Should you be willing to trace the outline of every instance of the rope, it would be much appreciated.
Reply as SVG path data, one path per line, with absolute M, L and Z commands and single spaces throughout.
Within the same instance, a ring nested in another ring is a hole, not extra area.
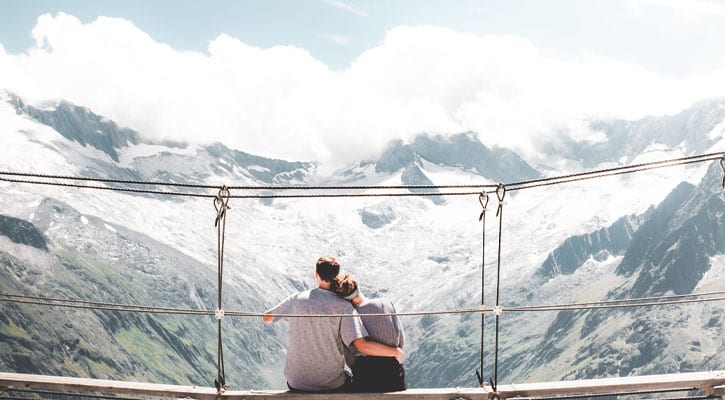
M 619 308 L 713 302 L 725 300 L 725 291 L 718 291 L 684 295 L 662 296 L 582 303 L 559 304 L 535 306 L 500 306 L 500 312 L 531 312 L 554 311 L 584 309 L 614 309 Z M 159 314 L 212 316 L 216 315 L 216 310 L 200 310 L 143 306 L 51 298 L 0 293 L 0 302 L 61 307 L 75 309 L 145 313 Z M 492 307 L 473 307 L 443 310 L 385 313 L 361 314 L 269 314 L 273 317 L 302 318 L 300 317 L 317 318 L 350 317 L 372 316 L 370 317 L 445 315 L 481 313 L 494 312 Z M 266 314 L 262 312 L 234 311 L 224 311 L 224 317 L 262 317 Z M 688 297 L 705 297 L 707 296 L 718 296 L 720 297 L 676 300 L 667 299 L 680 299 Z
M 516 182 L 507 185 L 509 190 L 519 190 L 579 181 L 632 173 L 661 168 L 709 161 L 724 157 L 725 153 L 721 152 L 717 153 L 713 153 L 645 163 L 621 167 L 616 167 L 592 171 L 554 177 L 532 180 Z
M 217 189 L 219 186 L 203 184 L 181 183 L 155 181 L 127 180 L 122 179 L 100 178 L 83 177 L 77 176 L 28 173 L 13 172 L 5 171 L 0 171 L 0 175 L 30 178 L 57 179 L 63 180 L 80 181 L 90 182 L 111 183 L 131 185 L 165 186 L 204 189 Z
M 502 219 L 504 200 L 506 192 L 506 187 L 502 184 L 500 182 L 495 192 L 499 201 L 496 215 L 499 219 L 498 244 L 497 267 L 496 292 L 496 307 L 494 308 L 495 320 L 495 342 L 494 365 L 494 379 L 491 383 L 492 389 L 496 391 L 498 380 L 498 358 L 499 336 L 500 298 L 500 280 L 501 258 L 502 226 Z
M 131 312 L 157 314 L 184 315 L 214 315 L 214 310 L 200 310 L 173 308 L 143 306 L 87 301 L 40 297 L 11 294 L 0 294 L 0 302 L 5 302 L 35 305 L 55 306 L 67 308 L 93 310 L 112 311 Z
M 54 182 L 26 179 L 8 178 L 13 177 L 68 180 L 133 185 L 151 185 L 203 189 L 218 188 L 214 185 L 113 179 L 96 178 L 0 171 L 0 180 L 13 183 L 47 185 L 65 187 L 118 191 L 145 194 L 207 198 L 216 198 L 215 195 L 202 193 L 162 191 L 154 190 Z M 725 152 L 713 153 L 604 169 L 546 178 L 521 181 L 506 184 L 507 190 L 519 190 L 636 172 L 665 167 L 688 164 L 720 159 L 725 169 Z M 460 189 L 471 188 L 494 188 L 489 184 L 476 184 L 472 185 L 440 185 L 332 186 L 228 186 L 229 189 L 278 191 L 295 190 L 305 191 L 310 190 L 391 190 L 395 189 L 418 190 Z M 230 196 L 230 198 L 241 199 L 307 198 L 387 197 L 463 196 L 480 195 L 480 191 L 463 192 L 465 191 L 437 192 L 362 193 L 347 193 L 333 194 L 327 193 L 305 194 L 251 194 Z
M 323 186 L 279 185 L 258 185 L 236 186 L 226 186 L 230 190 L 372 190 L 417 189 L 456 189 L 495 188 L 497 185 L 489 184 L 467 184 L 463 185 L 375 185 Z M 54 179 L 93 182 L 151 186 L 165 186 L 204 189 L 219 189 L 218 185 L 153 181 L 129 180 L 102 178 L 80 177 L 76 176 L 26 173 L 4 171 L 0 171 L 0 175 L 31 178 Z
M 84 185 L 64 183 L 27 180 L 13 179 L 0 177 L 1 181 L 16 183 L 31 184 L 78 188 L 126 192 L 144 194 L 153 194 L 171 196 L 199 197 L 204 198 L 214 198 L 214 195 L 206 194 L 182 192 L 177 192 L 161 191 L 138 189 L 91 185 Z
M 485 295 L 484 291 L 485 283 L 485 221 L 486 209 L 489 199 L 488 195 L 484 190 L 479 196 L 479 202 L 482 208 L 482 211 L 479 217 L 479 221 L 482 222 L 482 251 L 481 274 L 481 309 L 485 308 Z M 481 312 L 481 326 L 480 349 L 480 361 L 479 370 L 476 370 L 476 375 L 480 386 L 483 386 L 484 379 L 483 378 L 483 370 L 485 327 L 485 314 Z
M 228 387 L 225 382 L 222 336 L 222 321 L 224 314 L 222 307 L 223 268 L 224 252 L 225 227 L 226 223 L 226 213 L 230 208 L 228 205 L 230 193 L 227 187 L 223 185 L 214 201 L 214 206 L 216 210 L 217 214 L 215 221 L 215 227 L 217 227 L 218 247 L 218 306 L 215 314 L 217 319 L 218 345 L 218 375 L 214 382 L 216 388 L 218 393 L 222 393 Z
M 264 199 L 287 198 L 343 198 L 374 197 L 416 197 L 439 196 L 468 196 L 481 193 L 477 191 L 475 192 L 410 192 L 388 193 L 356 193 L 334 194 L 260 194 L 232 195 L 228 198 L 239 199 Z M 210 194 L 186 192 L 177 192 L 115 187 L 105 186 L 72 184 L 66 183 L 13 179 L 0 177 L 0 181 L 4 181 L 14 183 L 43 185 L 87 189 L 92 189 L 133 193 L 169 196 L 179 196 L 201 198 L 216 198 L 216 195 Z M 400 188 L 418 189 L 416 186 L 404 186 Z M 479 188 L 483 186 L 478 185 Z
M 555 306 L 509 307 L 503 309 L 504 311 L 517 312 L 546 311 L 579 310 L 610 309 L 636 307 L 664 305 L 671 305 L 708 302 L 725 300 L 725 296 L 716 298 L 704 299 L 680 300 L 656 302 L 635 302 L 628 304 L 617 304 L 585 305 L 581 306 L 576 304 Z
M 495 315 L 495 340 L 494 379 L 489 381 L 495 393 L 497 387 L 498 375 L 499 319 L 504 308 L 500 306 L 500 279 L 503 205 L 507 187 L 502 183 L 497 184 L 495 191 L 499 201 L 496 215 L 499 219 L 496 295 L 496 305 L 491 311 L 484 306 L 485 260 L 485 214 L 488 196 L 485 192 L 438 192 L 439 189 L 450 189 L 494 187 L 487 185 L 354 186 L 233 186 L 232 188 L 252 190 L 375 190 L 406 189 L 412 191 L 404 193 L 346 193 L 334 194 L 326 193 L 304 194 L 264 194 L 231 196 L 227 186 L 223 186 L 216 196 L 201 193 L 177 192 L 80 184 L 19 179 L 14 177 L 65 180 L 133 185 L 149 185 L 201 189 L 209 189 L 215 186 L 180 183 L 91 178 L 55 175 L 0 172 L 0 180 L 9 182 L 128 192 L 135 193 L 209 198 L 213 197 L 217 214 L 215 222 L 218 236 L 218 306 L 214 313 L 217 319 L 218 347 L 218 375 L 214 382 L 219 395 L 229 387 L 225 383 L 221 321 L 224 315 L 222 308 L 223 265 L 224 237 L 229 198 L 252 199 L 295 198 L 379 197 L 408 196 L 461 196 L 478 194 L 483 210 L 479 218 L 482 222 L 482 262 L 481 307 L 477 309 L 465 309 L 427 312 L 366 314 L 366 316 L 387 315 L 418 315 L 472 313 L 481 312 L 480 370 L 476 371 L 479 383 L 483 387 L 483 356 L 485 312 L 493 311 Z M 515 182 L 508 185 L 510 190 L 518 190 L 638 172 L 658 168 L 708 161 L 718 158 L 725 174 L 725 153 L 720 152 L 696 156 L 626 166 L 540 179 Z M 186 310 L 133 306 L 111 305 L 104 303 L 62 301 L 55 299 L 28 299 L 17 296 L 0 294 L 0 301 L 9 301 L 30 304 L 50 303 L 50 305 L 92 309 L 110 309 L 121 311 L 197 314 L 207 314 L 202 310 Z M 725 300 L 725 297 L 706 299 L 693 299 L 651 302 L 635 302 L 616 301 L 562 305 L 515 307 L 507 307 L 506 310 L 516 312 L 635 307 Z M 274 317 L 351 317 L 357 315 L 336 315 L 289 314 L 285 315 L 270 315 Z M 229 316 L 251 316 L 262 317 L 262 313 L 231 312 Z M 433 190 L 437 192 L 413 192 L 413 190 Z M 725 190 L 725 175 L 722 184 Z M 702 399 L 707 397 L 687 397 Z

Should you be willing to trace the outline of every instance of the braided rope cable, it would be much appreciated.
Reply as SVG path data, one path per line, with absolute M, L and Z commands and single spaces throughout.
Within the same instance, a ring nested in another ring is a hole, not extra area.
M 666 305 L 676 305 L 698 303 L 715 302 L 725 300 L 725 291 L 717 291 L 682 295 L 658 296 L 596 302 L 545 305 L 535 306 L 500 306 L 501 312 L 543 312 L 550 311 L 612 309 Z M 200 310 L 177 308 L 141 306 L 124 304 L 84 301 L 0 293 L 0 302 L 47 306 L 54 306 L 66 308 L 105 311 L 134 312 L 156 314 L 214 316 L 217 310 Z M 438 315 L 472 314 L 494 312 L 493 307 L 470 307 L 453 309 L 405 312 L 363 314 L 367 316 L 415 316 Z M 359 317 L 363 315 L 359 314 L 291 314 L 268 314 L 272 317 L 287 318 L 318 318 Z M 224 311 L 224 317 L 262 317 L 266 314 L 262 312 L 234 311 Z M 701 297 L 687 300 L 686 297 Z
M 342 191 L 355 190 L 437 190 L 432 192 L 359 193 L 274 194 L 247 194 L 230 196 L 230 198 L 245 199 L 306 198 L 400 197 L 458 196 L 481 195 L 480 188 L 493 188 L 497 185 L 485 184 L 470 184 L 466 185 L 395 185 L 335 186 L 276 186 L 272 185 L 248 186 L 228 186 L 228 189 L 277 191 L 298 190 L 302 191 L 315 190 L 321 191 L 334 190 Z M 13 183 L 47 185 L 76 188 L 117 191 L 130 193 L 209 198 L 216 198 L 214 194 L 176 191 L 169 191 L 93 185 L 84 185 L 72 183 L 26 179 L 18 178 L 35 178 L 132 185 L 161 186 L 202 189 L 219 188 L 215 185 L 132 180 L 80 177 L 60 175 L 0 171 L 0 180 Z M 719 152 L 625 166 L 609 168 L 566 175 L 538 179 L 519 181 L 506 184 L 507 190 L 520 190 L 532 188 L 644 171 L 652 169 L 710 161 L 725 158 L 725 152 Z M 442 189 L 466 189 L 475 188 L 480 191 L 454 191 L 452 192 L 436 191 Z

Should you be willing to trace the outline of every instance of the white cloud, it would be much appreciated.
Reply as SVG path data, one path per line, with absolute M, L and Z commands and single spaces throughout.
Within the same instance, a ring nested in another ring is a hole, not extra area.
M 358 16 L 363 17 L 369 17 L 368 13 L 340 0 L 322 0 L 326 3 L 332 6 L 343 10 Z
M 334 71 L 313 58 L 305 49 L 289 46 L 258 48 L 222 34 L 209 44 L 208 53 L 180 51 L 156 41 L 124 19 L 102 18 L 84 25 L 75 17 L 42 15 L 32 33 L 38 44 L 21 54 L 8 54 L 0 46 L 0 86 L 35 100 L 61 98 L 86 106 L 140 132 L 146 138 L 181 140 L 204 143 L 220 141 L 232 147 L 264 156 L 337 163 L 374 157 L 391 138 L 408 138 L 420 132 L 447 134 L 475 130 L 486 143 L 507 146 L 531 154 L 544 136 L 563 135 L 593 140 L 581 120 L 592 117 L 618 117 L 635 118 L 650 114 L 673 113 L 704 97 L 725 95 L 725 71 L 716 71 L 679 80 L 658 75 L 639 66 L 597 56 L 568 60 L 546 55 L 527 40 L 511 36 L 478 36 L 435 27 L 399 27 L 389 31 L 383 43 L 361 54 L 345 71 Z

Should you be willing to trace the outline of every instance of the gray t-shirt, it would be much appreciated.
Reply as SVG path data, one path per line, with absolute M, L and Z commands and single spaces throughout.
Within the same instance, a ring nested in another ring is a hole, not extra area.
M 387 345 L 393 347 L 398 347 L 402 348 L 404 344 L 404 332 L 400 320 L 396 315 L 390 316 L 367 316 L 364 314 L 391 313 L 395 313 L 396 311 L 392 303 L 385 299 L 371 299 L 361 304 L 356 308 L 361 315 L 364 326 L 368 333 L 370 339 Z M 354 355 L 359 356 L 363 354 L 356 351 Z
M 344 365 L 344 355 L 345 347 L 349 347 L 355 339 L 367 337 L 368 333 L 358 317 L 328 317 L 293 318 L 277 317 L 274 321 L 282 319 L 289 322 L 289 340 L 284 374 L 291 388 L 308 391 L 322 391 L 336 389 L 345 383 Z M 292 295 L 271 310 L 272 314 L 358 314 L 351 303 L 324 289 L 318 288 Z

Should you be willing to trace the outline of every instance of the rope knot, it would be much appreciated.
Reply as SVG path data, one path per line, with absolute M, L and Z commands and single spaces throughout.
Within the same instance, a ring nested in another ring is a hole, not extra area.
M 499 204 L 497 210 L 496 216 L 498 217 L 502 209 L 506 192 L 506 189 L 503 183 L 499 183 L 496 189 L 496 194 L 499 201 Z
M 221 220 L 225 217 L 227 210 L 232 209 L 228 205 L 230 194 L 229 190 L 225 184 L 220 189 L 217 195 L 214 200 L 214 205 L 217 215 L 215 221 L 215 228 Z
M 482 210 L 482 211 L 479 217 L 479 221 L 480 221 L 484 218 L 486 210 L 487 210 L 487 205 L 489 201 L 489 197 L 487 193 L 483 190 L 479 196 L 479 203 L 481 204 Z
M 217 390 L 217 395 L 221 395 L 228 389 L 229 385 L 226 384 L 223 376 L 219 376 L 218 378 L 214 380 L 214 384 Z

